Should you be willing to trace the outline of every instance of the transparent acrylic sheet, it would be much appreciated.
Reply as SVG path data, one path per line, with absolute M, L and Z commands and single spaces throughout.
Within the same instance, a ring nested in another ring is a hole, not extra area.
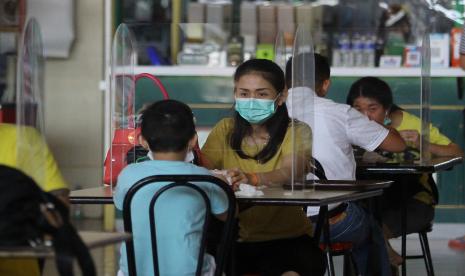
M 275 44 L 275 50 L 274 59 L 275 63 L 279 65 L 283 71 L 284 73 L 285 71 L 287 58 L 286 57 L 286 47 L 284 37 L 284 33 L 280 30 L 277 34 Z
M 43 108 L 44 92 L 44 56 L 42 38 L 40 27 L 37 21 L 32 17 L 27 23 L 23 33 L 21 42 L 19 48 L 16 101 L 16 129 L 17 127 L 16 154 L 17 166 L 24 171 L 35 180 L 38 184 L 43 185 L 45 181 L 47 146 L 43 135 L 44 127 L 44 112 Z
M 430 116 L 431 96 L 431 56 L 430 35 L 428 31 L 426 31 L 422 41 L 421 60 L 421 96 L 420 115 L 421 121 L 420 144 L 420 163 L 425 164 L 431 160 L 430 145 L 430 126 L 431 120 Z
M 290 89 L 287 102 L 290 116 L 292 119 L 291 123 L 292 131 L 292 151 L 293 155 L 292 162 L 293 167 L 291 180 L 292 190 L 294 190 L 294 185 L 305 183 L 309 172 L 310 163 L 312 155 L 312 137 L 310 128 L 314 127 L 314 107 L 315 87 L 315 82 L 314 53 L 312 36 L 309 28 L 303 25 L 298 25 L 294 42 L 292 64 L 292 89 Z
M 111 57 L 111 87 L 110 91 L 111 107 L 111 128 L 110 155 L 111 165 L 109 166 L 110 172 L 110 179 L 109 183 L 112 187 L 116 185 L 117 175 L 127 164 L 135 162 L 135 146 L 137 142 L 138 136 L 136 132 L 137 122 L 137 112 L 135 109 L 135 82 L 134 67 L 136 64 L 136 46 L 133 33 L 124 22 L 116 30 L 113 41 Z

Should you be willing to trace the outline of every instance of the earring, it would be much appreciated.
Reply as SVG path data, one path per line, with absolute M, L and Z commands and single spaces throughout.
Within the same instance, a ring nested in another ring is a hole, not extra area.
M 384 120 L 383 124 L 384 122 L 384 125 L 389 125 L 393 122 L 392 121 L 388 116 L 388 112 L 386 111 Z

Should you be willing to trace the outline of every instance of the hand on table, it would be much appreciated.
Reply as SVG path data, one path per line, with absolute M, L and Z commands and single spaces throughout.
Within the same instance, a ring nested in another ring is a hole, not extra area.
M 230 177 L 232 186 L 234 191 L 237 191 L 239 187 L 239 185 L 243 183 L 245 184 L 249 183 L 249 179 L 248 179 L 246 174 L 239 169 L 237 168 L 233 168 L 235 169 L 231 169 L 227 170 L 227 175 Z
M 418 131 L 416 130 L 403 130 L 398 132 L 405 141 L 408 146 L 411 146 L 415 148 L 419 148 L 420 142 L 420 135 Z

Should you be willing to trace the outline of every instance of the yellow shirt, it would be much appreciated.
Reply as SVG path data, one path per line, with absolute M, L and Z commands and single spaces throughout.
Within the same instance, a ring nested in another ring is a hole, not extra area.
M 0 123 L 0 164 L 16 168 L 21 170 L 35 180 L 44 191 L 49 191 L 66 188 L 68 187 L 60 172 L 53 156 L 43 138 L 34 128 L 26 127 L 21 131 L 21 136 L 19 139 L 16 125 Z M 25 147 L 20 147 L 19 152 L 21 157 L 17 159 L 17 151 L 18 141 L 22 141 L 27 142 Z
M 241 240 L 250 242 L 259 241 L 264 241 L 297 237 L 306 234 L 311 235 L 312 231 L 310 222 L 304 213 L 301 207 L 265 206 L 256 206 L 241 212 L 239 216 L 240 236 Z M 230 134 L 233 128 L 233 119 L 228 118 L 221 121 L 213 128 L 202 149 L 202 152 L 214 168 L 219 169 L 225 169 L 238 168 L 245 172 L 254 172 L 256 173 L 272 171 L 280 168 L 283 157 L 290 155 L 293 151 L 291 128 L 288 128 L 282 143 L 277 152 L 267 163 L 259 163 L 252 159 L 243 159 L 230 147 L 229 142 Z M 297 152 L 304 152 L 305 156 L 309 157 L 311 153 L 311 129 L 305 124 L 298 121 L 295 125 L 296 149 Z M 244 142 L 242 145 L 243 152 L 250 156 L 253 156 L 262 150 L 265 145 L 257 146 L 251 146 Z
M 421 120 L 416 116 L 408 113 L 402 110 L 403 117 L 400 125 L 396 129 L 397 131 L 408 130 L 416 130 L 421 134 Z M 448 145 L 452 142 L 449 138 L 439 132 L 439 130 L 430 123 L 430 143 L 440 145 Z M 433 199 L 430 193 L 423 191 L 417 193 L 414 198 L 427 204 L 433 204 Z M 420 182 L 426 190 L 431 191 L 430 185 L 428 183 L 428 174 L 422 174 L 420 178 Z

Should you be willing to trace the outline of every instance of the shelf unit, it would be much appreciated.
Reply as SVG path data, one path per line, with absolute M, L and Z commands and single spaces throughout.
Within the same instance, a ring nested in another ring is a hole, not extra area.
M 236 67 L 219 67 L 197 66 L 137 66 L 134 68 L 135 74 L 144 73 L 149 73 L 158 76 L 204 76 L 231 77 L 234 73 Z M 419 77 L 421 74 L 421 68 L 346 68 L 338 67 L 336 68 L 331 68 L 331 76 L 336 77 L 362 77 L 366 76 L 383 77 Z M 459 68 L 433 68 L 431 71 L 431 77 L 465 77 L 465 71 Z

